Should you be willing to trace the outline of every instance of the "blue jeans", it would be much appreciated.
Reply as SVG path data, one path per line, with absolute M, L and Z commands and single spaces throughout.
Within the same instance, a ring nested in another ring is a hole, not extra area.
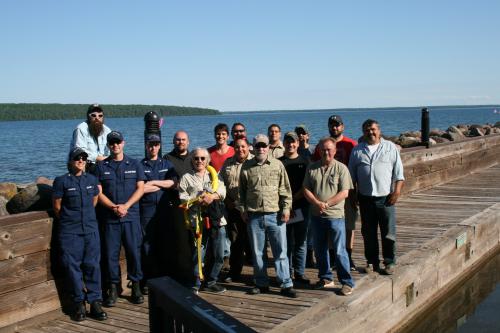
M 209 230 L 204 228 L 202 236 L 202 262 L 205 262 L 205 256 L 207 248 L 211 251 L 213 256 L 210 267 L 206 267 L 207 271 L 209 272 L 206 278 L 206 282 L 209 287 L 216 283 L 224 262 L 224 251 L 226 235 L 226 227 L 224 226 L 218 227 L 213 225 Z M 194 270 L 195 280 L 196 278 L 195 286 L 200 288 L 201 282 L 199 278 L 197 249 L 195 249 L 193 257 Z
M 362 226 L 361 230 L 364 241 L 365 253 L 365 257 L 368 264 L 373 264 L 374 267 L 379 266 L 379 245 L 377 232 L 379 227 L 381 236 L 383 261 L 385 265 L 396 264 L 396 226 L 395 205 L 386 205 L 387 196 L 379 197 L 375 197 L 359 195 L 359 201 Z
M 285 288 L 292 287 L 293 285 L 290 275 L 289 265 L 287 255 L 286 224 L 278 220 L 278 213 L 249 213 L 248 232 L 253 254 L 254 277 L 256 286 L 261 287 L 265 287 L 269 286 L 269 280 L 267 274 L 267 256 L 265 255 L 266 245 L 266 234 L 271 246 L 271 249 L 273 254 L 277 279 L 280 284 L 281 288 Z
M 307 242 L 308 226 L 307 211 L 306 209 L 302 209 L 305 220 L 301 222 L 298 222 L 286 225 L 287 241 L 287 253 L 291 274 L 293 270 L 295 277 L 304 275 L 306 260 Z
M 332 239 L 333 248 L 336 254 L 335 263 L 339 280 L 343 286 L 345 284 L 354 287 L 354 281 L 350 273 L 350 268 L 349 259 L 345 245 L 345 220 L 342 218 L 333 218 L 312 216 L 311 225 L 314 237 L 314 247 L 318 268 L 319 269 L 318 276 L 321 279 L 333 280 L 333 274 L 330 267 L 330 260 L 328 246 L 328 236 Z

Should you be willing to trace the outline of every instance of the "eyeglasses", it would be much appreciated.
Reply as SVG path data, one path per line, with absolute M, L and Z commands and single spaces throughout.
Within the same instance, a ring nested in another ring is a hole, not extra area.
M 231 132 L 236 133 L 241 133 L 245 132 L 245 129 L 235 129 Z
M 199 161 L 205 161 L 206 157 L 203 156 L 199 157 L 201 156 L 196 156 L 195 155 L 194 160 Z
M 81 160 L 85 162 L 86 160 L 87 162 L 87 157 L 83 155 L 80 155 L 73 157 L 73 161 L 79 161 Z
M 101 113 L 92 113 L 88 115 L 91 117 L 94 118 L 103 118 L 103 114 Z

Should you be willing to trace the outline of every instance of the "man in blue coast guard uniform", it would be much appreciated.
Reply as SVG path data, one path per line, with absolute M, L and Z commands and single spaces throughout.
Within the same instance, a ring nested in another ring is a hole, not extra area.
M 141 283 L 141 290 L 144 294 L 148 293 L 145 283 L 148 279 L 168 274 L 172 267 L 172 263 L 166 256 L 175 252 L 166 248 L 171 242 L 166 242 L 167 238 L 173 234 L 168 228 L 172 223 L 168 223 L 173 208 L 172 193 L 168 189 L 176 187 L 177 181 L 177 174 L 172 163 L 166 159 L 162 159 L 159 155 L 161 144 L 161 140 L 159 136 L 155 134 L 149 134 L 146 139 L 146 149 L 148 157 L 141 161 L 144 171 L 145 176 L 144 195 L 140 200 L 141 222 L 143 233 L 143 240 L 141 256 L 144 278 Z
M 107 315 L 102 309 L 101 304 L 102 300 L 100 262 L 100 244 L 97 220 L 94 207 L 97 203 L 99 191 L 97 180 L 94 176 L 85 172 L 86 162 L 89 155 L 82 149 L 77 147 L 70 151 L 68 166 L 69 172 L 55 179 L 53 185 L 53 204 L 54 212 L 59 221 L 58 230 L 58 237 L 61 249 L 62 262 L 65 272 L 74 307 L 71 318 L 76 321 L 83 321 L 86 317 L 85 299 L 90 303 L 90 316 L 98 320 L 107 320 Z M 85 283 L 86 294 L 84 291 Z
M 123 151 L 125 142 L 121 132 L 113 131 L 107 135 L 107 142 L 110 152 L 110 156 L 97 164 L 96 173 L 101 191 L 99 195 L 99 202 L 103 207 L 100 217 L 104 232 L 105 259 L 108 271 L 107 278 L 109 285 L 108 295 L 103 305 L 110 307 L 115 305 L 118 294 L 118 286 L 120 279 L 119 259 L 122 240 L 126 253 L 128 279 L 132 281 L 132 289 L 131 302 L 138 304 L 143 303 L 144 298 L 141 292 L 139 283 L 143 277 L 141 268 L 140 251 L 142 240 L 142 234 L 140 219 L 139 201 L 144 191 L 144 172 L 140 162 L 125 155 Z

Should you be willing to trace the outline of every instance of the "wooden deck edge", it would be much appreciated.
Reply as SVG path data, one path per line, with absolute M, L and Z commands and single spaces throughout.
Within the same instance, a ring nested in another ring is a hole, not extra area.
M 443 234 L 424 244 L 420 249 L 412 251 L 401 257 L 398 263 L 396 273 L 392 276 L 373 275 L 364 277 L 358 281 L 353 295 L 346 297 L 334 295 L 322 300 L 320 303 L 275 327 L 268 332 L 323 332 L 327 331 L 340 332 L 388 332 L 400 327 L 430 306 L 437 297 L 490 256 L 492 252 L 500 249 L 500 202 L 463 221 Z

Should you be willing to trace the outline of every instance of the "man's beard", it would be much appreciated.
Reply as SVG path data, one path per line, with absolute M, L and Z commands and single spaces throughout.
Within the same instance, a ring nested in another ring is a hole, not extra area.
M 337 132 L 339 134 L 335 134 L 331 131 L 330 130 L 330 135 L 331 137 L 336 139 L 340 137 L 342 134 L 343 133 L 339 132 L 341 133 Z
M 103 122 L 99 121 L 89 121 L 88 125 L 89 131 L 92 137 L 97 140 L 97 139 L 103 132 L 103 126 L 104 128 Z

